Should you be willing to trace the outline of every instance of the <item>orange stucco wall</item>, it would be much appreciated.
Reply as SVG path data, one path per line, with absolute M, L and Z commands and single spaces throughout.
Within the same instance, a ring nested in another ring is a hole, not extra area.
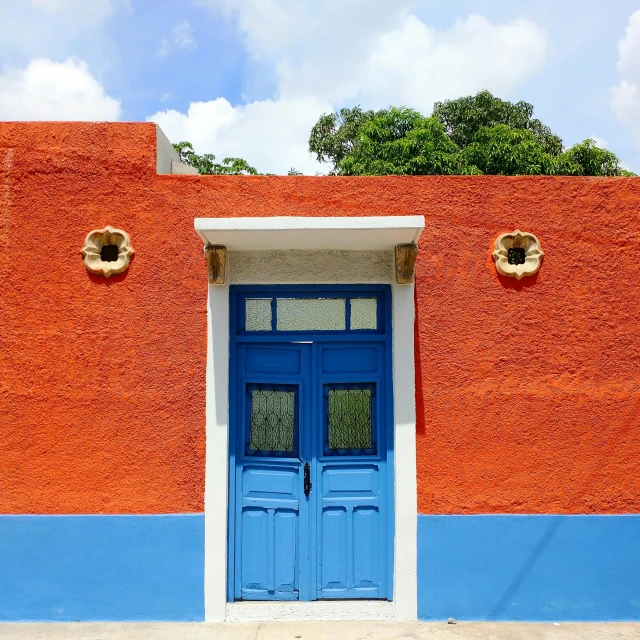
M 203 510 L 207 285 L 202 273 L 202 244 L 195 235 L 187 201 L 178 209 L 163 204 L 155 171 L 155 127 L 147 125 L 0 124 L 0 242 L 1 250 L 0 287 L 0 511 L 7 513 L 165 513 Z M 87 274 L 80 253 L 87 232 L 108 224 L 129 231 L 136 254 L 127 273 L 107 279 Z
M 206 279 L 201 243 L 193 231 L 193 217 L 296 215 L 335 216 L 424 214 L 426 218 L 416 277 L 416 380 L 419 511 L 423 513 L 640 513 L 640 179 L 520 178 L 481 177 L 359 178 L 156 176 L 155 127 L 148 124 L 37 124 L 0 124 L 0 513 L 158 513 L 197 512 L 203 509 L 205 427 Z M 128 230 L 136 253 L 128 273 L 107 280 L 87 274 L 79 252 L 88 231 L 108 224 Z M 497 276 L 489 254 L 496 235 L 516 228 L 537 234 L 547 255 L 538 276 L 518 282 Z

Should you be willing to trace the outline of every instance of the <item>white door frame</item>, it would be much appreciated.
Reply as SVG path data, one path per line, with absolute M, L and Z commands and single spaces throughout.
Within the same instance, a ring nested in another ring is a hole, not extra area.
M 371 273 L 370 265 L 375 257 L 363 245 L 357 253 L 349 251 L 343 263 L 350 265 L 347 273 L 314 273 L 310 282 L 309 269 L 302 264 L 299 269 L 291 268 L 291 263 L 301 251 L 285 252 L 285 259 L 275 260 L 265 252 L 254 252 L 267 260 L 253 260 L 259 267 L 253 277 L 244 270 L 240 279 L 233 280 L 233 261 L 243 261 L 243 254 L 229 254 L 229 271 L 225 285 L 209 285 L 208 296 L 206 398 L 205 555 L 204 586 L 205 621 L 296 619 L 382 619 L 417 620 L 417 504 L 414 340 L 414 285 L 397 285 L 393 276 L 392 250 L 388 249 L 389 267 L 379 260 L 383 273 Z M 286 603 L 227 603 L 227 560 L 229 433 L 228 414 L 229 390 L 229 284 L 345 284 L 363 284 L 374 281 L 392 284 L 392 333 L 393 349 L 395 524 L 394 555 L 394 593 L 392 602 L 375 601 Z M 326 266 L 341 260 L 337 254 L 335 260 L 322 260 Z M 289 275 L 283 283 L 282 263 L 288 261 L 284 271 Z M 267 265 L 275 263 L 276 267 L 270 271 Z M 416 216 L 411 216 L 414 232 Z M 358 271 L 365 272 L 359 278 Z

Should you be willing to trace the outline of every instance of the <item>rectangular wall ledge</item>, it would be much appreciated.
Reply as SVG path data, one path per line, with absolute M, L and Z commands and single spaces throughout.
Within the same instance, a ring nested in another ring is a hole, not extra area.
M 418 516 L 418 618 L 425 620 L 463 620 L 548 622 L 553 621 L 640 621 L 640 514 L 630 515 L 518 515 Z
M 0 515 L 0 623 L 7 621 L 199 621 L 204 620 L 204 514 L 173 514 L 169 515 Z
M 317 217 L 221 218 L 195 218 L 194 225 L 196 232 L 205 243 L 222 246 L 234 251 L 249 250 L 378 250 L 393 249 L 396 245 L 417 243 L 425 224 L 424 216 L 412 216 Z

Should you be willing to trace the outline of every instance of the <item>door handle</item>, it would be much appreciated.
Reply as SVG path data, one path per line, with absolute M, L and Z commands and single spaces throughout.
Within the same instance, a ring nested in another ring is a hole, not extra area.
M 310 479 L 310 466 L 307 461 L 304 466 L 304 493 L 306 497 L 310 497 L 309 496 L 312 486 Z

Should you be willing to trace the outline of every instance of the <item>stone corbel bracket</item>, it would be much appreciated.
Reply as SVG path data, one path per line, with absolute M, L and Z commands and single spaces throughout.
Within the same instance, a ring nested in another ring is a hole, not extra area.
M 517 231 L 502 234 L 496 239 L 492 255 L 495 262 L 496 269 L 499 274 L 519 280 L 525 277 L 534 275 L 539 271 L 544 254 L 541 248 L 538 238 L 532 233 Z
M 84 259 L 84 263 L 88 271 L 97 275 L 108 277 L 125 272 L 129 266 L 131 258 L 135 252 L 131 246 L 130 237 L 125 231 L 108 226 L 102 229 L 93 230 L 87 236 L 81 253 Z
M 418 253 L 418 247 L 416 243 L 397 245 L 395 248 L 395 259 L 396 281 L 399 284 L 410 284 L 414 282 L 415 265 Z
M 204 248 L 205 259 L 207 266 L 209 284 L 214 285 L 223 285 L 225 280 L 227 257 L 227 250 L 225 246 L 218 246 L 207 244 Z

